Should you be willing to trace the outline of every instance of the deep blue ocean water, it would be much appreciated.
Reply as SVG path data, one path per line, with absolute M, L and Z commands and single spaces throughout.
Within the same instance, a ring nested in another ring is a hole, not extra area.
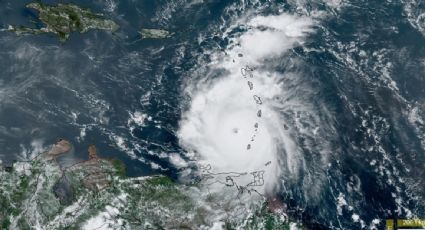
M 161 173 L 177 178 L 178 172 L 169 161 L 158 154 L 183 153 L 176 135 L 181 115 L 191 102 L 183 93 L 183 82 L 189 78 L 199 60 L 209 60 L 208 50 L 224 50 L 229 41 L 218 36 L 223 32 L 219 25 L 244 11 L 227 11 L 228 7 L 243 2 L 233 1 L 206 1 L 196 4 L 185 1 L 119 1 L 116 7 L 108 12 L 108 1 L 71 1 L 101 13 L 119 23 L 122 28 L 114 34 L 101 31 L 91 31 L 85 34 L 72 34 L 69 40 L 63 44 L 53 35 L 19 36 L 4 31 L 0 33 L 0 159 L 7 163 L 27 157 L 26 153 L 34 152 L 38 145 L 46 147 L 58 138 L 69 139 L 74 145 L 74 152 L 63 160 L 65 164 L 87 158 L 87 145 L 96 143 L 101 157 L 114 157 L 125 161 L 130 176 L 147 175 Z M 403 1 L 348 1 L 344 7 L 335 9 L 317 1 L 306 1 L 300 5 L 290 1 L 252 3 L 244 1 L 247 10 L 256 10 L 258 4 L 269 6 L 260 9 L 262 14 L 274 14 L 276 5 L 282 6 L 288 13 L 311 12 L 318 9 L 330 13 L 316 27 L 316 32 L 308 37 L 305 45 L 295 48 L 281 60 L 280 72 L 296 69 L 313 87 L 314 94 L 304 99 L 329 112 L 335 128 L 328 165 L 318 165 L 319 152 L 301 144 L 307 164 L 297 181 L 290 181 L 279 194 L 288 206 L 288 212 L 292 217 L 302 219 L 311 229 L 326 228 L 358 229 L 362 223 L 353 222 L 353 213 L 358 214 L 367 225 L 377 218 L 382 229 L 385 218 L 416 216 L 425 218 L 425 171 L 425 153 L 424 149 L 425 125 L 422 120 L 425 114 L 425 36 L 409 22 Z M 5 28 L 9 25 L 43 26 L 36 19 L 36 12 L 23 8 L 28 1 L 0 0 L 0 25 Z M 142 40 L 137 32 L 141 28 L 161 28 L 175 33 L 172 38 L 160 40 Z M 140 125 L 128 121 L 137 110 L 153 118 Z M 338 197 L 343 197 L 352 207 L 342 206 L 338 216 Z M 315 180 L 322 182 L 320 194 L 314 194 Z M 151 161 L 168 171 L 152 168 Z M 288 64 L 293 57 L 300 61 L 295 65 Z M 300 138 L 300 143 L 319 141 Z M 51 4 L 57 1 L 43 1 Z

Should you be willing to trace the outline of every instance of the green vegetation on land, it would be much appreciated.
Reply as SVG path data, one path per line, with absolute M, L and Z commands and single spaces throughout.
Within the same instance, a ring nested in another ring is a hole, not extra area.
M 240 213 L 240 202 L 232 203 L 236 200 L 225 193 L 207 193 L 198 186 L 189 186 L 177 183 L 165 176 L 157 176 L 130 178 L 125 177 L 125 165 L 117 160 L 104 159 L 96 157 L 68 168 L 61 169 L 55 159 L 42 154 L 33 161 L 14 163 L 12 170 L 3 170 L 0 164 L 0 221 L 0 229 L 30 229 L 30 226 L 41 226 L 45 229 L 81 229 L 86 225 L 96 224 L 100 217 L 112 229 L 126 228 L 125 229 L 208 229 L 219 222 L 227 229 L 289 229 L 288 224 L 281 215 L 269 212 L 265 205 L 251 207 Z
M 27 5 L 26 7 L 38 11 L 38 17 L 40 21 L 44 23 L 45 27 L 39 28 L 31 28 L 20 26 L 9 26 L 9 31 L 12 31 L 19 35 L 22 34 L 32 34 L 53 33 L 57 35 L 62 42 L 67 40 L 72 32 L 84 33 L 90 30 L 95 29 L 104 30 L 113 32 L 119 29 L 119 26 L 114 21 L 106 19 L 101 14 L 93 13 L 90 9 L 85 9 L 73 4 L 67 4 L 47 5 L 39 2 L 35 2 Z
M 155 39 L 168 38 L 172 36 L 172 33 L 169 32 L 165 30 L 159 29 L 141 29 L 140 33 L 144 39 Z

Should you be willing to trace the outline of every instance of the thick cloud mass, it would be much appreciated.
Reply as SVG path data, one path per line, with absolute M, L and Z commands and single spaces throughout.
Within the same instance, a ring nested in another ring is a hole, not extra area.
M 180 143 L 189 151 L 196 152 L 197 160 L 202 163 L 211 165 L 213 172 L 233 172 L 240 173 L 258 171 L 264 171 L 265 185 L 258 191 L 264 191 L 264 188 L 273 188 L 280 173 L 280 160 L 279 156 L 282 152 L 286 153 L 285 164 L 290 171 L 298 166 L 291 162 L 291 155 L 298 151 L 295 143 L 285 129 L 285 122 L 279 113 L 275 98 L 284 95 L 283 87 L 278 83 L 282 75 L 264 68 L 264 59 L 277 57 L 285 53 L 289 49 L 303 42 L 304 37 L 311 29 L 313 22 L 309 19 L 283 14 L 276 16 L 257 16 L 246 20 L 247 30 L 234 38 L 232 44 L 240 44 L 235 46 L 230 45 L 226 51 L 227 55 L 216 54 L 216 61 L 212 65 L 212 69 L 225 70 L 223 76 L 197 88 L 196 92 L 192 92 L 192 103 L 190 108 L 183 116 L 179 132 Z M 237 177 L 237 184 L 246 185 L 252 182 L 252 178 L 249 176 Z

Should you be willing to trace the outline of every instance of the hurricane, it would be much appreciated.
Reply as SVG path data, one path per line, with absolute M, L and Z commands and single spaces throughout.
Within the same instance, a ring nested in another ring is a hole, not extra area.
M 189 84 L 186 90 L 192 97 L 190 108 L 183 116 L 178 134 L 181 144 L 193 153 L 200 164 L 209 165 L 215 172 L 246 173 L 262 171 L 267 179 L 259 191 L 266 192 L 271 192 L 280 186 L 279 182 L 282 171 L 286 171 L 295 177 L 303 162 L 296 141 L 282 112 L 292 106 L 303 107 L 291 97 L 284 86 L 284 79 L 295 77 L 286 75 L 275 70 L 271 65 L 274 58 L 281 57 L 290 49 L 303 43 L 307 35 L 314 32 L 313 27 L 314 23 L 313 19 L 283 13 L 278 15 L 262 16 L 248 16 L 242 21 L 236 23 L 244 25 L 244 32 L 232 34 L 232 26 L 227 32 L 232 35 L 231 41 L 225 51 L 213 54 L 213 60 L 209 65 L 210 71 L 219 72 L 220 76 L 211 80 L 207 79 L 204 84 L 194 86 Z M 248 186 L 253 182 L 246 177 L 236 178 L 238 184 Z
M 111 220 L 106 225 L 133 224 L 135 230 L 147 225 L 158 228 L 227 229 L 285 229 L 298 226 L 304 229 L 384 229 L 387 220 L 424 218 L 425 172 L 425 80 L 425 3 L 413 0 L 370 1 L 336 0 L 299 0 L 277 1 L 255 0 L 212 1 L 196 0 L 143 1 L 125 0 L 89 1 L 75 0 L 71 2 L 6 0 L 0 10 L 0 65 L 3 71 L 0 77 L 0 173 L 0 199 L 7 207 L 0 214 L 0 223 L 16 225 L 24 221 L 33 226 L 40 220 L 40 226 L 89 226 L 65 213 L 73 206 L 99 226 L 104 218 Z M 98 193 L 90 183 L 79 183 L 89 178 L 114 179 L 109 183 L 98 184 L 108 189 Z M 68 143 L 69 151 L 56 155 L 48 152 L 59 143 Z M 79 208 L 106 199 L 112 208 Z M 123 208 L 131 213 L 120 222 L 113 220 Z M 100 169 L 102 177 L 73 173 L 82 170 L 88 175 Z M 106 162 L 106 169 L 85 162 Z M 65 180 L 59 175 L 66 175 L 76 180 Z M 17 190 L 29 195 L 16 197 Z M 41 159 L 48 168 L 35 163 Z M 117 176 L 105 176 L 116 170 Z M 81 191 L 74 194 L 71 185 Z M 37 167 L 28 171 L 22 166 Z M 116 197 L 117 187 L 123 193 Z M 46 180 L 37 179 L 41 173 Z

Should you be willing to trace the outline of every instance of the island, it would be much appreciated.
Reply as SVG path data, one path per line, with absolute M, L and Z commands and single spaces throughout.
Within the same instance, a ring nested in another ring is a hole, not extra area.
M 45 26 L 41 28 L 33 28 L 21 26 L 16 26 L 10 25 L 7 30 L 14 32 L 18 35 L 25 34 L 35 34 L 52 33 L 57 35 L 62 42 L 67 40 L 72 32 L 84 33 L 94 29 L 114 32 L 119 29 L 119 25 L 113 21 L 105 18 L 102 14 L 94 13 L 89 9 L 84 9 L 76 5 L 68 3 L 68 4 L 47 5 L 39 2 L 34 2 L 25 6 L 28 8 L 38 11 L 38 18 Z
M 140 31 L 140 35 L 141 33 L 143 39 L 159 39 L 168 38 L 172 36 L 172 32 L 171 34 L 169 31 L 161 29 L 141 29 Z

